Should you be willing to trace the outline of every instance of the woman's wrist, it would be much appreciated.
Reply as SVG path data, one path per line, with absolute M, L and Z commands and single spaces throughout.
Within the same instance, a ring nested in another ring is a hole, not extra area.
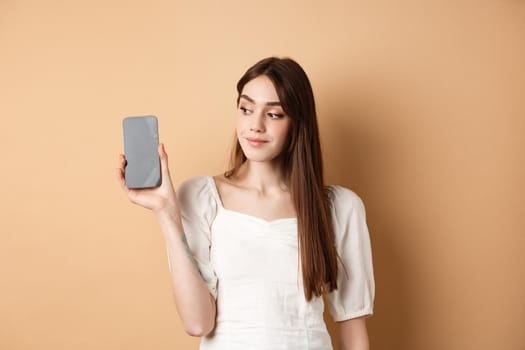
M 155 214 L 165 234 L 174 230 L 182 230 L 182 225 L 180 212 L 177 206 L 165 206 L 164 207 L 153 211 Z
M 176 207 L 172 205 L 165 205 L 160 208 L 153 209 L 153 211 L 158 219 L 163 221 L 168 220 L 175 220 L 177 212 Z

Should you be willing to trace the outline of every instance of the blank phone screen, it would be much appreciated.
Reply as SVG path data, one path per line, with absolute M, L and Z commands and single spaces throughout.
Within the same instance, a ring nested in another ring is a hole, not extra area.
M 138 116 L 124 118 L 123 122 L 124 142 L 124 148 L 127 164 L 125 170 L 125 178 L 128 188 L 147 188 L 156 187 L 161 184 L 160 159 L 158 153 L 158 124 L 156 116 Z

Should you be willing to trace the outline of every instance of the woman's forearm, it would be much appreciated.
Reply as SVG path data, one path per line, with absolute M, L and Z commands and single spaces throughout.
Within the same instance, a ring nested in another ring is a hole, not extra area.
M 162 231 L 166 241 L 168 255 L 170 263 L 170 271 L 176 307 L 187 333 L 193 336 L 203 336 L 211 332 L 215 326 L 216 306 L 215 300 L 210 293 L 206 284 L 200 274 L 195 261 L 189 249 L 185 236 L 180 218 L 180 214 L 175 211 L 164 211 L 156 214 Z
M 361 317 L 339 322 L 339 340 L 340 350 L 369 350 L 369 343 L 368 334 L 366 326 L 366 321 L 364 317 Z

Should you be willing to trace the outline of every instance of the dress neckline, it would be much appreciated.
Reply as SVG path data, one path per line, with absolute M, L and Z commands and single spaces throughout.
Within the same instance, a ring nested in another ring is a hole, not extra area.
M 253 221 L 257 221 L 268 225 L 281 222 L 289 222 L 287 221 L 293 222 L 297 221 L 297 217 L 280 218 L 271 220 L 267 220 L 263 218 L 249 214 L 234 210 L 226 208 L 223 204 L 219 194 L 217 186 L 215 180 L 212 176 L 207 176 L 208 182 L 215 198 L 217 204 L 220 209 L 226 212 L 242 217 L 249 219 Z

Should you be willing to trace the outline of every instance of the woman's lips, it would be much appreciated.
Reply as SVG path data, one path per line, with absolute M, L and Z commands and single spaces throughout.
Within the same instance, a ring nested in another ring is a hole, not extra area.
M 250 145 L 258 147 L 259 146 L 263 145 L 268 142 L 267 140 L 252 138 L 246 138 Z

